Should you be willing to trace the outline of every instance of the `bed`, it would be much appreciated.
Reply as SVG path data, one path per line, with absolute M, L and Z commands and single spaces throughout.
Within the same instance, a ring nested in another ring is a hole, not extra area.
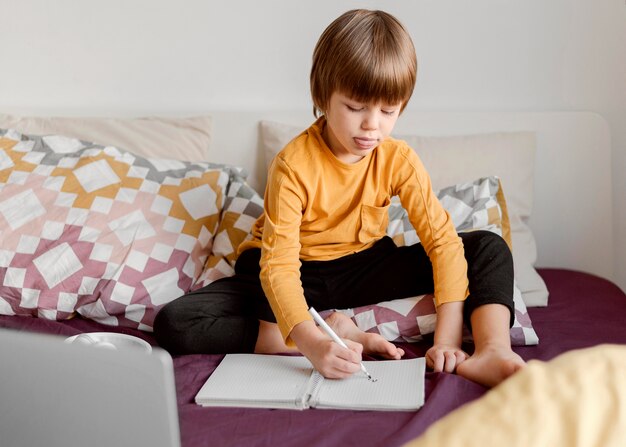
M 124 253 L 125 267 L 135 273 L 165 266 L 176 277 L 154 275 L 169 295 L 163 295 L 154 284 L 140 277 L 131 292 L 124 271 L 112 271 L 116 246 L 107 250 L 87 212 L 64 211 L 63 217 L 77 235 L 73 242 L 63 240 L 81 260 L 78 247 L 91 242 L 90 251 L 97 254 L 89 274 L 81 273 L 79 266 L 63 277 L 48 272 L 37 276 L 29 262 L 40 270 L 55 267 L 42 255 L 51 251 L 40 239 L 61 241 L 65 235 L 44 212 L 21 226 L 8 219 L 12 196 L 29 203 L 24 190 L 32 185 L 25 174 L 4 176 L 3 181 L 16 190 L 0 199 L 3 244 L 0 256 L 3 282 L 0 327 L 69 336 L 84 332 L 114 331 L 133 335 L 155 344 L 149 326 L 159 306 L 182 290 L 203 285 L 232 271 L 234 246 L 246 237 L 246 229 L 263 202 L 254 192 L 262 191 L 267 160 L 294 131 L 310 121 L 307 112 L 216 112 L 202 120 L 177 122 L 172 144 L 181 142 L 185 126 L 193 132 L 207 128 L 186 142 L 200 151 L 193 155 L 175 152 L 181 158 L 195 157 L 194 163 L 160 164 L 160 172 L 178 173 L 179 182 L 153 176 L 143 161 L 157 141 L 133 146 L 133 160 L 112 145 L 129 149 L 136 140 L 108 141 L 105 134 L 90 138 L 80 132 L 94 123 L 80 124 L 77 131 L 50 120 L 37 122 L 9 116 L 0 117 L 0 128 L 13 130 L 3 133 L 3 154 L 20 154 L 20 161 L 38 166 L 29 171 L 52 177 L 60 175 L 78 181 L 92 197 L 81 207 L 102 214 L 118 212 L 96 192 L 111 185 L 92 180 L 108 173 L 100 169 L 97 176 L 70 159 L 72 153 L 86 149 L 93 162 L 105 154 L 120 163 L 129 162 L 135 179 L 140 173 L 168 191 L 190 182 L 221 206 L 186 213 L 206 222 L 199 229 L 185 222 L 170 193 L 169 216 L 158 221 L 172 234 L 174 228 L 185 237 L 144 246 L 158 235 L 141 233 L 136 214 L 132 222 L 135 239 L 126 241 L 135 248 Z M 425 152 L 420 154 L 433 175 L 433 187 L 439 190 L 496 174 L 499 186 L 489 192 L 494 214 L 483 206 L 471 215 L 489 214 L 488 224 L 512 242 L 518 292 L 515 349 L 525 360 L 549 361 L 564 353 L 609 343 L 626 345 L 626 294 L 608 279 L 612 274 L 610 150 L 607 126 L 597 114 L 582 112 L 472 113 L 408 112 L 398 124 L 397 134 Z M 182 445 L 189 447 L 216 445 L 402 445 L 415 439 L 455 410 L 488 394 L 487 389 L 455 375 L 426 372 L 426 404 L 417 412 L 368 412 L 317 410 L 304 411 L 202 408 L 194 404 L 193 397 L 223 357 L 215 355 L 174 356 L 174 362 Z M 418 334 L 408 334 L 394 326 L 397 333 L 390 335 L 388 322 L 374 321 L 375 328 L 403 346 L 409 358 L 424 355 L 432 340 L 426 324 Z M 61 207 L 79 200 L 53 181 L 42 188 L 58 192 L 53 201 Z M 31 155 L 41 145 L 57 146 L 59 158 Z M 396 218 L 394 239 L 411 244 L 411 236 Z M 441 169 L 436 167 L 460 157 L 459 147 L 469 155 L 455 168 Z M 181 251 L 187 255 L 177 271 L 165 258 Z M 154 188 L 138 189 L 137 195 L 158 195 L 153 203 L 165 203 Z M 182 208 L 192 202 L 189 188 L 180 191 Z M 67 140 L 26 137 L 63 133 Z M 131 199 L 115 190 L 114 199 L 129 204 Z M 432 310 L 423 310 L 421 316 L 432 326 Z M 41 227 L 37 242 L 26 230 Z M 78 139 L 102 144 L 72 146 Z M 122 224 L 111 229 L 123 241 Z M 201 149 L 209 144 L 203 136 L 210 135 L 210 150 L 203 154 Z M 587 188 L 575 188 L 583 174 Z M 116 129 L 128 123 L 107 122 Z M 67 253 L 56 250 L 54 260 Z M 104 219 L 106 226 L 120 219 Z M 13 169 L 4 158 L 4 169 Z M 154 121 L 147 126 L 154 133 Z M 45 194 L 35 194 L 43 202 Z

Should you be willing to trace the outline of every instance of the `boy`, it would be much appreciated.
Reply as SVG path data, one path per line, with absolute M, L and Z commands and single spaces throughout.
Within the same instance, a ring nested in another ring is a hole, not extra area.
M 392 16 L 381 11 L 352 10 L 339 17 L 324 31 L 315 48 L 311 73 L 311 90 L 317 121 L 285 147 L 271 164 L 265 196 L 264 212 L 253 228 L 253 240 L 241 244 L 235 275 L 213 283 L 165 306 L 154 321 L 155 337 L 165 348 L 177 353 L 208 353 L 241 352 L 274 353 L 295 349 L 304 354 L 323 375 L 330 378 L 344 378 L 360 370 L 361 352 L 399 360 L 404 351 L 375 334 L 363 333 L 345 316 L 335 312 L 326 320 L 348 344 L 348 350 L 335 343 L 314 324 L 307 310 L 310 305 L 318 310 L 355 307 L 434 291 L 438 314 L 433 347 L 426 352 L 427 365 L 436 371 L 455 372 L 487 386 L 496 385 L 525 364 L 510 348 L 509 329 L 512 318 L 513 267 L 511 255 L 502 238 L 490 232 L 471 232 L 458 237 L 451 220 L 432 191 L 429 177 L 415 152 L 403 142 L 388 137 L 411 96 L 416 79 L 417 63 L 412 40 L 401 24 Z M 385 234 L 388 221 L 387 208 L 393 195 L 398 195 L 422 243 L 408 247 L 397 247 Z M 470 357 L 460 349 L 463 320 L 472 328 L 476 352 Z

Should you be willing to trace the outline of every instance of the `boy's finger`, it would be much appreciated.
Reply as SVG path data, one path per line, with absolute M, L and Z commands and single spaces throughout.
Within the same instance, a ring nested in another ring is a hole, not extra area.
M 439 372 L 443 371 L 445 360 L 443 353 L 439 351 L 438 351 L 434 353 L 433 364 L 433 371 L 435 372 Z
M 361 350 L 356 350 L 351 348 L 345 349 L 342 348 L 342 353 L 345 355 L 340 357 L 342 358 L 349 362 L 353 364 L 358 364 L 360 363 L 362 358 L 361 354 Z
M 444 353 L 445 361 L 444 371 L 448 373 L 453 373 L 456 367 L 456 357 L 455 353 L 450 351 L 447 351 Z
M 333 372 L 337 378 L 344 378 L 349 376 L 355 373 L 360 370 L 360 366 L 358 362 L 357 363 L 347 360 L 341 358 L 337 358 L 335 362 L 333 362 L 332 368 Z
M 456 362 L 456 366 L 457 366 L 461 363 L 467 359 L 467 354 L 462 351 L 457 351 L 455 352 Z
M 349 347 L 345 348 L 334 342 L 330 342 L 328 354 L 330 355 L 329 360 L 333 358 L 348 362 L 355 364 L 359 362 L 361 358 L 359 354 Z
M 343 341 L 345 342 L 349 349 L 355 352 L 359 355 L 359 358 L 362 354 L 363 350 L 363 345 L 357 342 L 355 342 L 351 340 L 347 340 Z

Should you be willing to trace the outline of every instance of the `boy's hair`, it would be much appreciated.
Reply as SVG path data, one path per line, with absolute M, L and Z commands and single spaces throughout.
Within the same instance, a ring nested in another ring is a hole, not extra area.
M 417 62 L 414 45 L 407 31 L 396 18 L 386 12 L 357 9 L 346 12 L 332 22 L 321 35 L 314 50 L 310 81 L 315 115 L 323 114 L 329 103 L 331 95 L 337 91 L 359 102 L 383 101 L 391 104 L 402 103 L 401 112 L 406 106 L 412 94 L 416 80 Z

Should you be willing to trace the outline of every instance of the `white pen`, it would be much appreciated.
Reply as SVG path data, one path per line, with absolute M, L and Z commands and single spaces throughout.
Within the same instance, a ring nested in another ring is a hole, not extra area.
M 332 329 L 319 314 L 313 307 L 309 307 L 309 312 L 315 321 L 331 338 L 331 339 L 344 348 L 349 349 L 345 343 Z M 365 367 L 361 361 L 360 365 L 361 369 L 366 375 L 370 381 L 376 381 L 376 379 L 372 379 L 372 376 L 368 372 Z

